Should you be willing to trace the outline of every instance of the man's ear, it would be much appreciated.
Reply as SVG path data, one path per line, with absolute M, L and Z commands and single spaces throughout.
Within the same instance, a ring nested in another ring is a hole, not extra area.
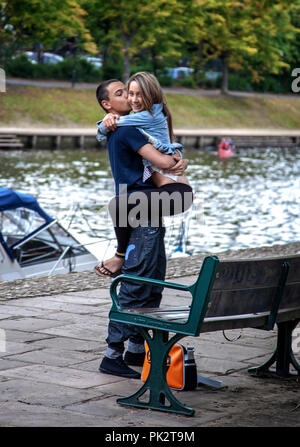
M 102 100 L 101 103 L 102 107 L 107 111 L 110 111 L 111 107 L 110 103 L 108 103 L 110 102 L 106 100 Z

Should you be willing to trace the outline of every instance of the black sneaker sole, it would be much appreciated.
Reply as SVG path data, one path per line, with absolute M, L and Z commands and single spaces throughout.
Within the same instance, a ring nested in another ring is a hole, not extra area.
M 125 364 L 131 366 L 143 367 L 144 362 L 145 358 L 145 354 L 144 353 L 140 355 L 138 354 L 134 354 L 128 355 L 128 350 L 125 354 L 124 359 Z
M 144 359 L 142 362 L 138 361 L 127 361 L 125 360 L 126 365 L 130 366 L 143 367 L 144 361 Z
M 113 372 L 100 367 L 99 370 L 101 372 L 106 374 L 118 376 L 118 377 L 129 378 L 140 379 L 142 375 L 136 372 L 135 376 L 134 374 L 122 374 Z

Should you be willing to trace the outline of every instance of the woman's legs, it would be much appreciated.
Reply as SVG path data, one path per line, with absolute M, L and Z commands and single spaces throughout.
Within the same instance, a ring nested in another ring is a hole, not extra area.
M 104 275 L 109 275 L 118 273 L 122 267 L 125 261 L 125 254 L 130 236 L 131 228 L 143 225 L 143 220 L 148 225 L 149 220 L 153 226 L 159 225 L 159 221 L 162 217 L 180 214 L 186 211 L 192 205 L 193 199 L 192 189 L 189 185 L 182 183 L 170 183 L 158 188 L 154 188 L 142 190 L 135 193 L 131 193 L 126 196 L 117 196 L 112 199 L 109 204 L 109 211 L 113 221 L 117 242 L 117 250 L 114 256 L 103 263 L 97 266 L 98 272 Z

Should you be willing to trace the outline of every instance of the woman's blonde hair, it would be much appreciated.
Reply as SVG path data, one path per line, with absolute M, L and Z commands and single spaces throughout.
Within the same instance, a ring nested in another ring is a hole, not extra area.
M 172 117 L 170 112 L 164 95 L 161 87 L 156 77 L 148 72 L 138 72 L 130 77 L 127 82 L 127 89 L 129 89 L 131 82 L 135 81 L 139 86 L 144 104 L 145 108 L 148 112 L 152 114 L 152 106 L 155 104 L 162 104 L 163 108 L 163 113 L 167 118 L 170 140 L 172 142 L 175 140 L 173 130 Z

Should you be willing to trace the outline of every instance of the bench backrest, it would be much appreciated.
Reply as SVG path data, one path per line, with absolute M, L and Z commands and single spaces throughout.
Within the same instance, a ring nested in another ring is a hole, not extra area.
M 239 260 L 235 260 L 219 262 L 218 273 L 211 293 L 209 306 L 206 317 L 224 317 L 238 315 L 256 314 L 267 312 L 270 314 L 267 322 L 267 329 L 272 329 L 277 317 L 277 312 L 290 309 L 300 308 L 300 256 L 290 256 L 265 259 Z
M 231 328 L 246 327 L 258 327 L 271 330 L 279 317 L 284 321 L 291 319 L 300 318 L 300 256 L 281 258 L 221 261 L 215 256 L 209 256 L 204 259 L 197 280 L 189 286 L 146 278 L 139 278 L 132 275 L 123 275 L 115 279 L 111 285 L 111 295 L 113 303 L 110 313 L 111 320 L 143 327 L 196 336 L 202 331 L 207 331 Z M 121 281 L 128 281 L 165 287 L 188 292 L 193 296 L 190 307 L 185 310 L 175 309 L 175 314 L 168 308 L 164 311 L 156 309 L 145 312 L 143 308 L 137 309 L 122 308 L 118 302 L 116 286 Z

